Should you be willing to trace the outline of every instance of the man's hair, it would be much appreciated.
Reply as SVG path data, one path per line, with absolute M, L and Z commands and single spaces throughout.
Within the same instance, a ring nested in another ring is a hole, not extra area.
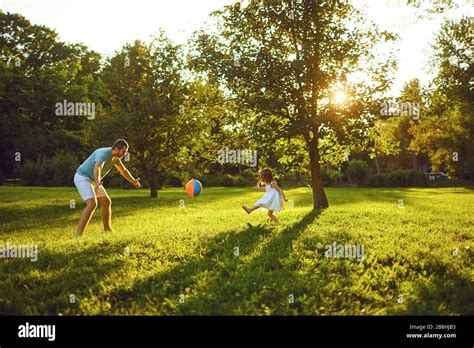
M 129 148 L 129 146 L 127 142 L 123 139 L 119 139 L 117 140 L 116 140 L 112 147 L 112 149 L 116 148 L 121 149 L 125 148 Z

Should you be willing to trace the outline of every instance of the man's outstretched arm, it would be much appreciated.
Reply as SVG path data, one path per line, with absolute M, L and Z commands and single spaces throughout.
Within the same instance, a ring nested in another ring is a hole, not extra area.
M 133 185 L 137 188 L 141 188 L 141 184 L 139 182 L 139 178 L 137 179 L 134 178 L 126 167 L 120 162 L 118 162 L 115 166 L 122 176 Z

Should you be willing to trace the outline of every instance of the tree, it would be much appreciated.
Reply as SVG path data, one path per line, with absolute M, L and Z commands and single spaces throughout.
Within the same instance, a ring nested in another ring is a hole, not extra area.
M 401 115 L 399 126 L 399 134 L 398 139 L 400 139 L 400 144 L 402 151 L 411 157 L 413 170 L 418 170 L 418 160 L 415 152 L 411 151 L 410 144 L 413 139 L 412 135 L 409 133 L 409 129 L 418 121 L 421 116 L 423 107 L 421 86 L 419 79 L 413 79 L 405 84 L 399 99 L 399 104 L 403 106 L 401 108 L 404 113 L 408 109 L 410 112 Z M 404 108 L 403 105 L 409 105 L 409 108 Z
M 22 161 L 26 159 L 36 161 L 41 156 L 51 159 L 58 151 L 69 151 L 77 153 L 82 151 L 81 136 L 82 123 L 89 121 L 84 117 L 58 117 L 55 113 L 55 104 L 64 100 L 79 102 L 100 102 L 102 91 L 98 73 L 100 66 L 100 55 L 81 45 L 67 45 L 59 41 L 57 33 L 43 26 L 33 25 L 21 15 L 0 12 L 0 114 L 2 125 L 0 129 L 0 165 L 7 176 L 12 175 L 14 164 L 14 154 L 19 151 Z
M 113 142 L 116 138 L 124 138 L 129 142 L 131 159 L 128 165 L 141 172 L 141 177 L 150 188 L 150 197 L 156 198 L 166 176 L 175 176 L 183 180 L 190 173 L 195 173 L 211 159 L 212 138 L 210 132 L 214 120 L 218 118 L 221 98 L 214 88 L 200 80 L 188 81 L 184 80 L 185 65 L 181 48 L 173 43 L 160 31 L 148 46 L 137 40 L 133 45 L 127 45 L 108 61 L 101 75 L 107 90 L 107 104 L 103 114 L 99 115 L 88 131 L 89 137 L 96 145 Z
M 455 1 L 451 0 L 398 0 L 411 6 L 415 8 L 422 8 L 426 5 L 426 12 L 433 14 L 440 14 L 445 12 L 450 9 L 459 7 L 463 5 L 468 3 L 468 0 Z
M 369 138 L 371 143 L 371 152 L 368 156 L 374 160 L 377 174 L 382 174 L 382 167 L 380 163 L 380 157 L 390 155 L 397 155 L 400 151 L 400 142 L 397 137 L 398 124 L 398 120 L 394 119 L 389 119 L 385 120 L 378 120 L 374 122 L 374 127 L 370 128 Z
M 459 176 L 467 178 L 474 178 L 474 155 L 472 151 L 474 147 L 474 106 L 472 102 L 474 98 L 474 90 L 471 83 L 474 72 L 471 43 L 472 39 L 469 18 L 464 17 L 457 21 L 449 20 L 445 22 L 437 36 L 433 47 L 434 51 L 431 66 L 438 73 L 434 81 L 434 87 L 429 96 L 430 106 L 426 113 L 427 117 L 420 118 L 420 122 L 410 130 L 414 138 L 410 146 L 416 152 L 426 154 L 429 158 L 434 170 L 444 169 L 453 177 Z
M 250 1 L 247 7 L 238 2 L 214 13 L 218 26 L 218 33 L 199 31 L 195 36 L 192 47 L 194 69 L 205 72 L 214 77 L 240 105 L 253 112 L 255 116 L 251 120 L 255 138 L 262 144 L 273 146 L 278 139 L 300 138 L 305 145 L 305 150 L 309 158 L 314 208 L 327 208 L 328 202 L 324 190 L 321 173 L 321 156 L 327 149 L 324 139 L 331 138 L 342 144 L 351 144 L 368 135 L 366 129 L 370 124 L 370 115 L 376 108 L 375 98 L 389 87 L 389 73 L 394 66 L 393 60 L 389 57 L 378 62 L 373 48 L 380 39 L 389 41 L 395 38 L 389 33 L 380 31 L 372 25 L 364 23 L 362 14 L 347 1 L 282 1 Z M 356 72 L 369 78 L 364 81 L 358 81 L 350 74 Z M 339 103 L 335 102 L 334 95 L 339 89 L 345 92 L 340 94 Z

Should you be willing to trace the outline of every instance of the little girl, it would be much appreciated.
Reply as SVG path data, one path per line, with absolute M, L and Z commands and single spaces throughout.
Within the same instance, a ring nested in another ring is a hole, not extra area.
M 288 201 L 284 193 L 280 188 L 277 183 L 273 178 L 272 172 L 270 168 L 265 168 L 259 171 L 259 179 L 256 186 L 254 188 L 257 190 L 261 191 L 265 190 L 266 191 L 263 197 L 257 201 L 253 207 L 249 209 L 246 205 L 241 207 L 249 214 L 253 211 L 261 207 L 268 209 L 268 215 L 275 223 L 279 224 L 279 219 L 272 213 L 278 212 L 283 208 L 283 204 L 282 199 Z M 258 184 L 260 183 L 264 183 L 266 187 L 259 187 Z

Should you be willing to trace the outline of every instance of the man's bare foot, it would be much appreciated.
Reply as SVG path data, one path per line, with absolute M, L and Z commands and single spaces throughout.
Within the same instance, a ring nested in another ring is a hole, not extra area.
M 72 239 L 76 239 L 82 236 L 82 233 L 78 233 L 77 230 L 74 234 L 73 232 Z
M 251 213 L 250 209 L 246 206 L 242 206 L 242 207 L 249 215 Z
M 104 229 L 104 233 L 108 233 L 107 234 L 112 232 L 114 231 L 110 228 L 106 229 Z

